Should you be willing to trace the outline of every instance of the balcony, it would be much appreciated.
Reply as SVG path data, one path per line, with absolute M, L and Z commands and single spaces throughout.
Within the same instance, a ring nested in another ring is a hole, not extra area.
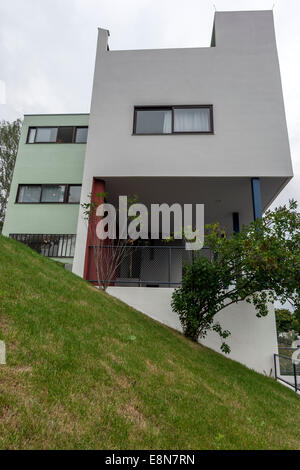
M 10 238 L 12 238 L 28 246 L 37 252 L 47 257 L 54 258 L 74 258 L 74 253 L 76 238 L 76 234 L 10 234 Z
M 207 247 L 198 252 L 185 250 L 185 246 L 167 245 L 169 244 L 152 246 L 152 245 L 129 246 L 122 248 L 125 252 L 115 273 L 109 283 L 110 286 L 137 287 L 177 287 L 181 285 L 184 268 L 185 264 L 190 264 L 196 256 L 204 256 L 211 259 L 212 253 Z M 102 252 L 98 258 L 98 264 L 102 259 L 104 264 L 109 262 L 110 257 L 114 257 L 115 246 L 109 245 L 100 247 Z M 98 283 L 95 267 L 89 273 L 89 282 Z M 103 283 L 107 279 L 100 279 Z

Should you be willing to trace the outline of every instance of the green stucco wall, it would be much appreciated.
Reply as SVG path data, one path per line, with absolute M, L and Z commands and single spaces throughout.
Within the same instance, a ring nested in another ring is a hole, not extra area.
M 15 204 L 18 184 L 47 184 L 51 183 L 62 184 L 81 184 L 83 173 L 86 144 L 26 144 L 28 127 L 33 126 L 87 126 L 89 117 L 88 113 L 69 115 L 25 115 L 19 147 L 3 230 L 3 234 L 7 236 L 11 233 L 70 234 L 76 234 L 79 204 Z

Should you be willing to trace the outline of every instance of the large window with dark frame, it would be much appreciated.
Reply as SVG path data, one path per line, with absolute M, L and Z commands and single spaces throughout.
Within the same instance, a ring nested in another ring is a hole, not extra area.
M 53 127 L 29 127 L 27 138 L 27 143 L 87 143 L 88 126 L 63 126 Z
M 195 105 L 177 106 L 173 106 L 157 106 L 145 107 L 140 106 L 134 108 L 134 117 L 133 134 L 140 135 L 153 135 L 176 134 L 213 134 L 213 105 Z
M 77 184 L 40 184 L 26 185 L 23 184 L 19 185 L 16 199 L 16 203 L 34 204 L 43 203 L 80 203 L 81 185 Z

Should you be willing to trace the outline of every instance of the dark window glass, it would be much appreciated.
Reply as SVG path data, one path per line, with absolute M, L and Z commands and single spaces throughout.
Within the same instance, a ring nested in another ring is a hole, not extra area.
M 41 202 L 48 202 L 53 203 L 51 202 L 59 203 L 64 202 L 65 186 L 66 185 L 43 185 L 42 190 L 42 195 Z
M 22 203 L 36 203 L 40 202 L 41 190 L 41 186 L 25 185 L 23 185 L 19 187 L 18 198 L 17 202 Z
M 58 129 L 56 128 L 48 128 L 44 127 L 46 128 L 37 128 L 36 131 L 35 142 L 40 143 L 51 143 L 56 142 L 57 132 Z
M 192 133 L 213 133 L 212 105 L 178 106 L 173 106 L 169 106 L 164 108 L 155 107 L 153 108 L 135 107 L 134 126 L 134 134 L 157 134 Z
M 57 143 L 72 143 L 73 137 L 73 127 L 60 127 L 58 128 L 57 137 Z
M 86 127 L 77 127 L 76 130 L 75 142 L 78 143 L 86 143 L 87 141 L 88 128 Z
M 80 201 L 81 190 L 81 186 L 75 186 L 70 185 L 69 187 L 68 202 L 71 203 L 79 203 Z
M 135 131 L 136 134 L 168 134 L 172 132 L 172 113 L 171 109 L 149 109 L 147 110 L 136 110 L 136 114 Z
M 78 126 L 80 127 L 72 126 L 59 126 L 57 127 L 30 127 L 28 131 L 27 143 L 85 143 L 87 142 L 88 126 Z

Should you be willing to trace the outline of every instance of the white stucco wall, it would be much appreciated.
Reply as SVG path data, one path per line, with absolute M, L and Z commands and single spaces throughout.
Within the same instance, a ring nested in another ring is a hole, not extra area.
M 273 354 L 278 353 L 276 329 L 274 309 L 272 305 L 269 306 L 269 315 L 263 318 L 257 318 L 253 306 L 245 302 L 243 302 L 228 307 L 216 317 L 219 321 L 223 328 L 231 331 L 231 335 L 227 340 L 232 352 L 226 356 L 239 362 L 261 373 L 265 372 L 269 375 L 271 369 L 274 374 L 274 369 Z M 140 311 L 146 314 L 152 318 L 177 330 L 182 331 L 177 314 L 171 310 L 171 299 L 174 288 L 117 287 L 109 287 L 107 292 Z M 221 338 L 214 332 L 210 332 L 205 339 L 200 343 L 220 353 Z
M 91 190 L 93 177 L 176 177 L 273 177 L 288 178 L 292 176 L 292 170 L 272 12 L 268 11 L 248 12 L 217 12 L 215 16 L 215 28 L 216 46 L 199 48 L 117 51 L 107 50 L 108 34 L 107 30 L 99 29 L 88 138 L 82 190 L 82 202 L 86 202 Z M 134 105 L 177 105 L 199 104 L 212 104 L 214 111 L 214 135 L 132 135 Z M 77 238 L 73 271 L 82 277 L 87 232 L 81 212 L 78 221 Z
M 107 51 L 107 31 L 100 29 L 99 33 L 89 127 L 85 174 L 86 179 L 95 176 L 292 176 L 292 171 L 273 21 L 272 11 L 256 11 L 252 12 L 217 12 L 215 16 L 216 47 L 172 49 Z M 214 135 L 167 135 L 133 136 L 133 107 L 139 105 L 173 105 L 178 104 L 212 104 L 214 108 Z

